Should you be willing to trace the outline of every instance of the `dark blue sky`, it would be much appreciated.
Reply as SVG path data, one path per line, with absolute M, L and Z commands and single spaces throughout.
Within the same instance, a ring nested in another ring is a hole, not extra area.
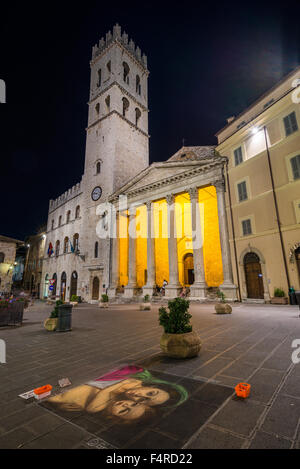
M 0 233 L 21 239 L 35 232 L 39 226 L 47 220 L 48 202 L 50 198 L 55 198 L 80 180 L 83 171 L 90 77 L 89 63 L 93 46 L 117 21 L 148 57 L 149 76 L 149 103 L 150 161 L 162 161 L 169 157 L 181 147 L 183 137 L 187 145 L 207 145 L 216 143 L 215 133 L 225 125 L 226 118 L 238 113 L 299 64 L 299 5 L 286 1 L 281 7 L 275 3 L 253 2 L 226 3 L 220 2 L 193 3 L 187 1 L 180 4 L 161 2 L 97 2 L 73 3 L 15 3 L 1 12 L 0 55 L 0 77 L 7 83 L 7 105 L 0 104 L 0 138 L 1 176 L 0 191 L 2 215 Z

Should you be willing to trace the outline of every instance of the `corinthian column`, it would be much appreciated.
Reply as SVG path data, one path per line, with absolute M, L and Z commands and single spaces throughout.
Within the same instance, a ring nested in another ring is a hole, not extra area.
M 155 265 L 155 245 L 154 230 L 153 207 L 153 202 L 146 202 L 147 212 L 147 282 L 143 289 L 143 294 L 152 296 L 156 283 L 155 272 L 156 274 Z
M 116 212 L 114 217 L 112 217 L 111 243 L 111 263 L 110 284 L 108 290 L 108 295 L 110 299 L 116 296 L 116 290 L 118 286 L 119 282 L 119 219 L 118 212 Z
M 198 188 L 192 188 L 189 190 L 191 209 L 192 239 L 193 245 L 194 276 L 194 283 L 190 286 L 191 293 L 191 297 L 196 297 L 203 300 L 206 296 L 206 292 L 207 286 L 205 279 L 204 259 L 203 254 L 203 241 L 202 237 L 200 215 L 198 203 Z
M 169 283 L 166 287 L 165 292 L 165 296 L 170 298 L 177 297 L 181 288 L 178 278 L 178 257 L 177 244 L 176 231 L 175 208 L 175 198 L 173 194 L 171 195 L 167 195 L 166 198 L 168 210 L 168 246 L 169 268 Z
M 225 185 L 223 179 L 214 183 L 216 190 L 217 195 L 218 215 L 219 227 L 221 250 L 222 254 L 223 274 L 223 283 L 219 287 L 222 292 L 226 295 L 227 300 L 234 301 L 238 298 L 236 292 L 237 288 L 233 282 L 233 274 L 232 269 L 230 248 L 228 226 L 225 202 Z
M 126 287 L 125 285 L 124 292 L 124 297 L 133 297 L 136 292 L 137 288 L 136 279 L 136 207 L 130 207 L 129 210 L 129 219 L 128 242 L 128 283 Z

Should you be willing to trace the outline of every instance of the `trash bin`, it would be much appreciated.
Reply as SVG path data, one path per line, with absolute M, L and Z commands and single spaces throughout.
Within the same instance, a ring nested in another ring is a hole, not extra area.
M 296 305 L 297 304 L 299 305 L 299 309 L 300 309 L 300 291 L 295 291 L 296 301 L 297 301 Z
M 72 305 L 70 304 L 63 304 L 58 306 L 58 322 L 56 331 L 61 332 L 71 331 L 72 330 L 71 326 L 72 322 Z
M 289 301 L 290 305 L 297 305 L 297 301 L 296 297 L 295 290 L 290 289 L 289 294 Z

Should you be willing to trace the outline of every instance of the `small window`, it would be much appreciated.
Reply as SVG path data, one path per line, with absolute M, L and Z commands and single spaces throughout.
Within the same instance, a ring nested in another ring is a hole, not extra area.
M 288 136 L 298 130 L 298 126 L 295 112 L 293 112 L 283 118 L 285 128 L 286 136 Z
M 240 202 L 248 199 L 246 183 L 246 181 L 243 181 L 237 185 L 238 189 L 238 194 L 239 200 Z
M 62 216 L 59 216 L 58 226 L 61 226 Z
M 95 107 L 96 113 L 98 116 L 100 112 L 100 103 L 97 103 Z
M 128 102 L 127 98 L 123 97 L 122 100 L 123 105 L 122 108 L 123 108 L 122 111 L 124 118 L 126 115 L 126 113 L 129 108 L 129 100 Z
M 107 64 L 107 69 L 109 75 L 111 72 L 111 62 L 110 60 Z
M 4 263 L 5 255 L 3 252 L 0 252 L 0 263 Z
M 75 235 L 74 233 L 73 240 L 73 248 L 74 252 L 78 252 L 79 250 L 79 235 L 77 232 Z
M 243 234 L 244 236 L 252 234 L 251 220 L 249 219 L 245 220 L 242 221 L 242 226 Z
M 127 63 L 125 62 L 123 62 L 123 79 L 126 84 L 129 84 L 129 75 L 130 69 Z
M 70 221 L 71 216 L 71 212 L 70 209 L 67 213 L 66 223 L 69 223 Z
M 65 237 L 64 242 L 64 253 L 68 253 L 68 249 L 69 239 L 68 237 Z
M 58 241 L 60 240 L 56 241 L 55 252 L 55 256 L 57 257 L 59 256 L 60 248 L 60 241 Z
M 300 178 L 300 155 L 298 155 L 290 159 L 292 170 L 293 176 L 294 180 L 295 180 Z
M 136 126 L 138 126 L 138 123 L 140 119 L 141 115 L 141 111 L 137 108 L 135 110 L 135 119 L 136 123 L 135 121 Z
M 96 173 L 99 174 L 101 173 L 101 163 L 99 162 L 97 162 L 96 167 Z
M 140 79 L 139 75 L 136 75 L 136 93 L 140 95 L 141 95 L 141 88 Z
M 234 150 L 234 154 L 235 166 L 236 166 L 242 163 L 243 161 L 243 159 L 242 148 L 240 147 Z
M 54 228 L 54 220 L 52 220 L 51 227 L 52 231 Z
M 109 111 L 110 113 L 110 95 L 108 95 L 105 100 L 106 105 L 108 113 Z
M 94 257 L 97 258 L 98 258 L 98 242 L 95 242 Z
M 77 220 L 80 216 L 80 206 L 77 206 L 76 209 L 75 213 L 75 217 Z
M 99 69 L 98 72 L 98 79 L 97 86 L 98 88 L 101 87 L 101 69 Z

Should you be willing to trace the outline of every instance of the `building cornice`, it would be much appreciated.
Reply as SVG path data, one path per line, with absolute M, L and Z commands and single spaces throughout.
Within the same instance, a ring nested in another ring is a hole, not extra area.
M 123 87 L 115 80 L 113 82 L 98 93 L 97 96 L 93 97 L 88 103 L 89 106 L 91 104 L 104 94 L 115 85 L 121 90 L 121 92 L 125 94 L 134 101 L 137 105 L 141 107 L 143 111 L 145 111 L 149 112 L 149 109 L 144 105 L 137 99 L 128 91 Z
M 145 132 L 138 127 L 117 111 L 116 110 L 112 110 L 105 116 L 104 116 L 96 121 L 92 124 L 87 127 L 86 130 L 87 131 L 94 127 L 94 126 L 98 124 L 107 118 L 114 114 L 118 115 L 118 116 L 126 122 L 133 128 L 138 131 L 142 134 L 148 138 L 150 138 L 150 135 Z

